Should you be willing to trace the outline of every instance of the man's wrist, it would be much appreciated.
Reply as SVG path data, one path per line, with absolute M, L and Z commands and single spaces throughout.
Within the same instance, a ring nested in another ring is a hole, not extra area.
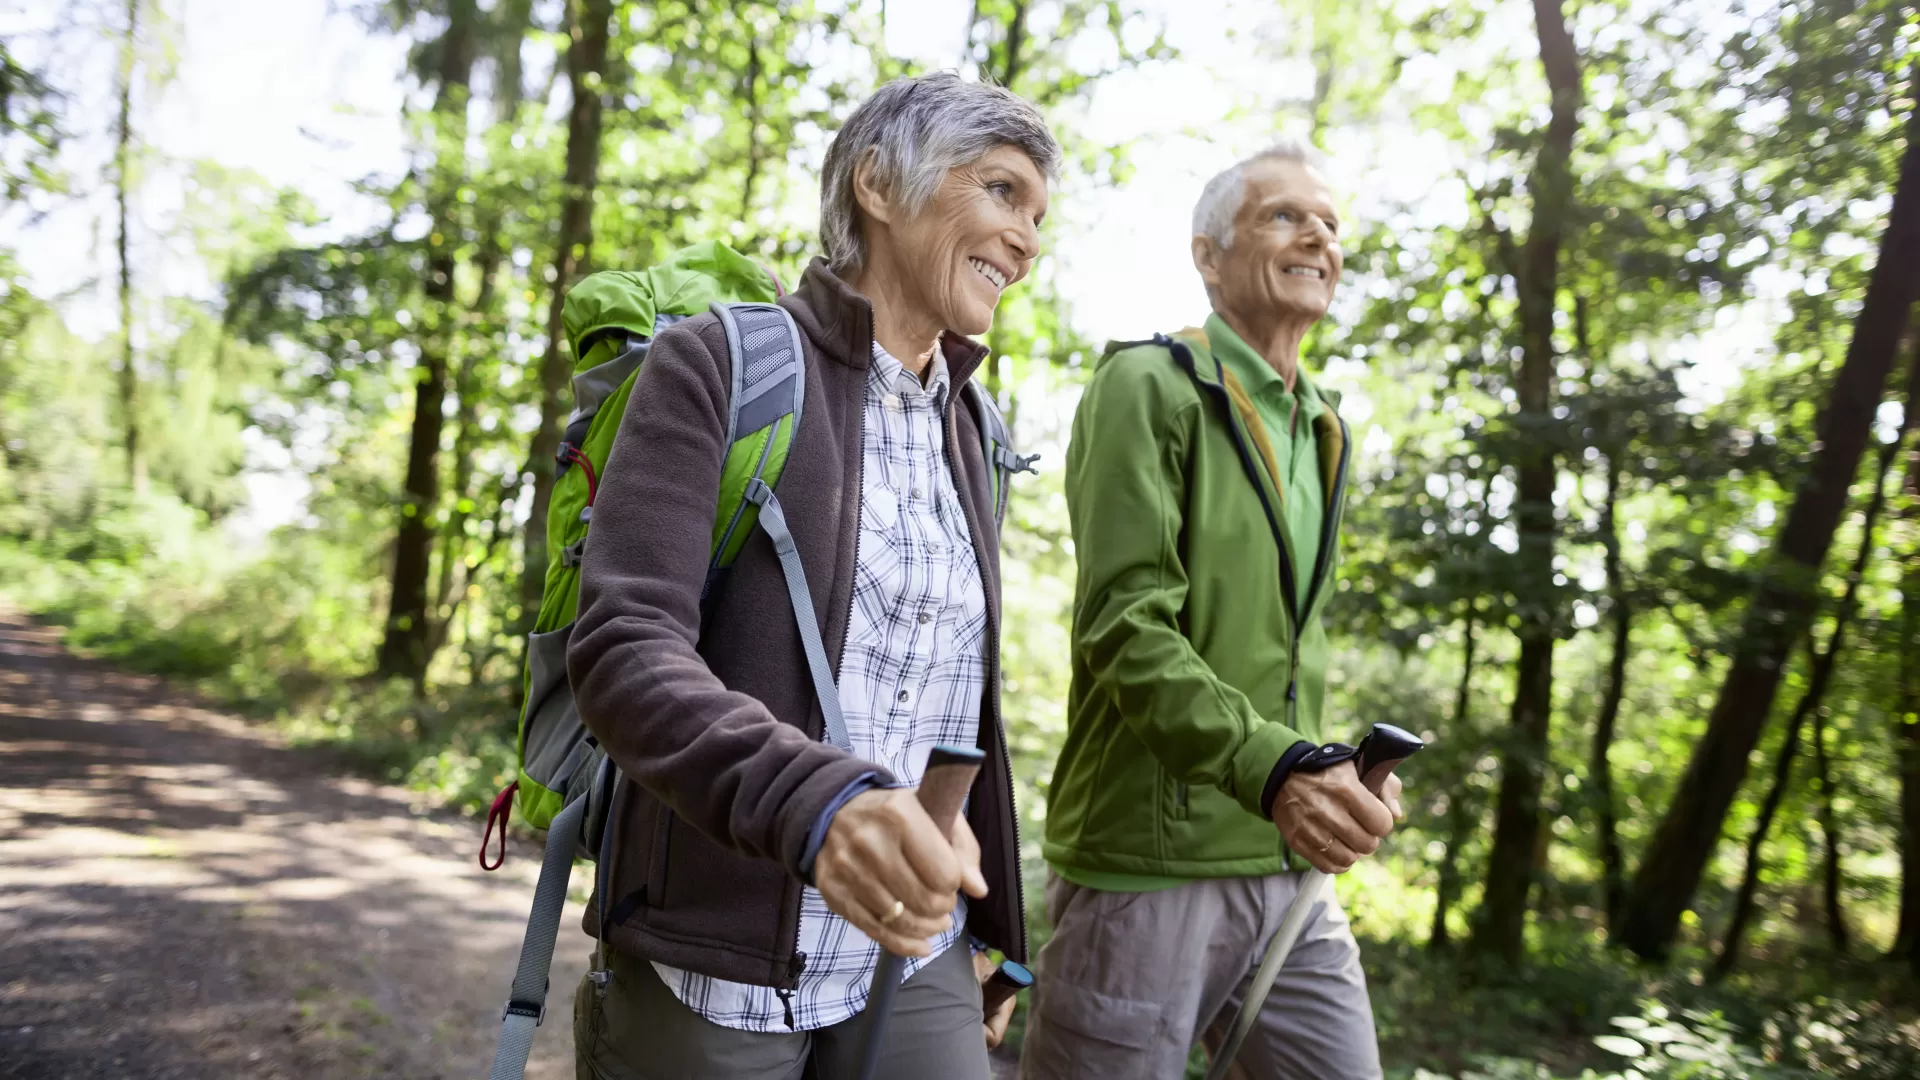
M 1262 791 L 1260 806 L 1264 817 L 1271 821 L 1273 815 L 1273 806 L 1281 789 L 1299 762 L 1319 748 L 1313 743 L 1303 739 L 1294 743 L 1284 752 L 1267 779 Z

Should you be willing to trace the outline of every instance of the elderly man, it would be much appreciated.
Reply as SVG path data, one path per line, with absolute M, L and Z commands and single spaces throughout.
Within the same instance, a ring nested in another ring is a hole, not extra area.
M 1302 759 L 1332 733 L 1321 712 L 1329 646 L 1318 616 L 1331 587 L 1350 442 L 1331 393 L 1318 390 L 1300 367 L 1300 342 L 1327 310 L 1343 269 L 1335 203 L 1311 150 L 1285 142 L 1231 168 L 1206 185 L 1194 213 L 1192 255 L 1214 309 L 1204 329 L 1111 348 L 1090 382 L 1073 424 L 1065 484 L 1078 556 L 1068 733 L 1050 789 L 1044 853 L 1052 871 L 1045 900 L 1056 932 L 1041 952 L 1022 1068 L 1025 1078 L 1178 1078 L 1196 1040 L 1217 1047 L 1308 865 L 1338 874 L 1375 849 L 1398 813 L 1398 781 L 1375 798 L 1350 768 L 1309 771 Z M 1252 1078 L 1367 1078 L 1381 1075 L 1374 1028 L 1356 941 L 1330 889 L 1309 920 L 1237 1061 Z
M 665 1080 L 835 1080 L 855 1074 L 867 1026 L 861 1020 L 881 947 L 907 958 L 879 1063 L 880 1077 L 980 1080 L 1011 1008 L 986 1018 L 968 936 L 1024 960 L 1026 947 L 1013 796 L 1000 709 L 998 549 L 993 481 L 982 448 L 983 403 L 960 392 L 987 352 L 967 337 L 988 331 L 1000 295 L 1030 270 L 1060 150 L 1034 107 L 1004 90 L 940 75 L 892 82 L 854 112 L 828 150 L 822 182 L 823 259 L 816 259 L 785 306 L 801 331 L 807 393 L 778 491 L 799 554 L 834 684 L 816 692 L 773 543 L 756 532 L 712 596 L 705 589 L 732 386 L 725 326 L 706 314 L 661 331 L 637 377 L 596 503 L 567 663 L 582 719 L 633 785 L 613 829 L 617 844 L 606 924 L 588 927 L 613 947 L 604 985 L 582 984 L 574 1017 L 579 1077 Z M 983 748 L 987 765 L 949 842 L 910 791 L 937 743 Z M 827 696 L 840 702 L 847 748 L 822 740 Z

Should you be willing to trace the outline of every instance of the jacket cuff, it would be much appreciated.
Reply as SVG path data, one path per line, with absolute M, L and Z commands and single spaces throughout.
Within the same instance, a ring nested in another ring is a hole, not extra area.
M 1276 766 L 1292 746 L 1305 740 L 1300 733 L 1282 723 L 1269 722 L 1258 725 L 1235 752 L 1231 767 L 1232 789 L 1230 793 L 1248 813 L 1262 815 L 1267 802 L 1265 796 L 1267 786 Z
M 825 744 L 817 744 L 817 749 L 825 750 L 828 759 L 813 767 L 810 774 L 787 798 L 779 814 L 773 856 L 796 879 L 806 881 L 809 874 L 800 867 L 802 855 L 806 851 L 815 826 L 844 789 L 864 776 L 872 776 L 878 779 L 878 787 L 894 783 L 894 777 L 878 765 L 840 752 Z
M 1300 740 L 1287 749 L 1270 774 L 1262 792 L 1260 805 L 1262 816 L 1271 820 L 1273 803 L 1284 784 L 1301 760 L 1318 748 L 1310 741 Z
M 861 793 L 880 786 L 877 773 L 869 771 L 860 775 L 840 789 L 816 818 L 810 830 L 798 864 L 802 880 L 809 885 L 813 884 L 812 870 L 819 851 L 823 845 L 834 815 L 846 804 Z

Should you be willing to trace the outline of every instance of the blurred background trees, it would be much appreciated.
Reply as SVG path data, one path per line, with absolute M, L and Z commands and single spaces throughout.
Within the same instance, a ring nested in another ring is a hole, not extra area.
M 1006 543 L 1008 713 L 1027 815 L 1037 826 L 1063 721 L 1073 556 L 1057 469 L 1074 403 L 1102 342 L 1199 322 L 1201 296 L 1180 277 L 1191 197 L 1170 160 L 1228 163 L 1284 129 L 1319 143 L 1350 208 L 1347 283 L 1309 353 L 1358 438 L 1346 568 L 1328 617 L 1340 654 L 1331 700 L 1352 725 L 1387 718 L 1436 739 L 1409 777 L 1411 818 L 1386 850 L 1341 884 L 1368 955 L 1392 1068 L 1487 1075 L 1915 1076 L 1920 1064 L 1920 634 L 1920 453 L 1908 415 L 1920 382 L 1919 13 L 1896 0 L 1658 5 L 1642 0 L 1156 3 L 1145 0 L 982 0 L 952 7 L 943 51 L 899 56 L 890 46 L 911 4 L 836 0 L 365 0 L 338 17 L 390 66 L 394 155 L 349 158 L 346 193 L 263 173 L 181 136 L 175 102 L 207 17 L 165 0 L 76 0 L 0 24 L 0 591 L 9 602 L 71 626 L 71 643 L 182 680 L 460 808 L 477 806 L 510 775 L 522 635 L 538 596 L 552 452 L 569 403 L 559 296 L 593 269 L 644 266 L 689 241 L 721 239 L 794 281 L 812 251 L 819 160 L 839 120 L 881 80 L 942 65 L 1006 84 L 1046 109 L 1069 152 L 1041 262 L 1000 308 L 983 377 L 1043 463 L 1016 487 Z M 1224 109 L 1181 97 L 1197 78 L 1235 86 Z M 1142 211 L 1125 197 L 1148 182 L 1174 194 Z M 1164 216 L 1165 250 L 1128 239 Z

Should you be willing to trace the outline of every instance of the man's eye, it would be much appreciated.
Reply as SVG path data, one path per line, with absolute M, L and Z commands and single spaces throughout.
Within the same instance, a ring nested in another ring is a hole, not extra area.
M 1005 198 L 1010 196 L 1012 192 L 1012 184 L 1003 181 L 990 183 L 988 186 L 989 191 L 996 195 L 996 197 Z
M 1275 213 L 1276 220 L 1284 221 L 1289 223 L 1293 223 L 1297 221 L 1296 215 L 1291 210 L 1281 210 Z

